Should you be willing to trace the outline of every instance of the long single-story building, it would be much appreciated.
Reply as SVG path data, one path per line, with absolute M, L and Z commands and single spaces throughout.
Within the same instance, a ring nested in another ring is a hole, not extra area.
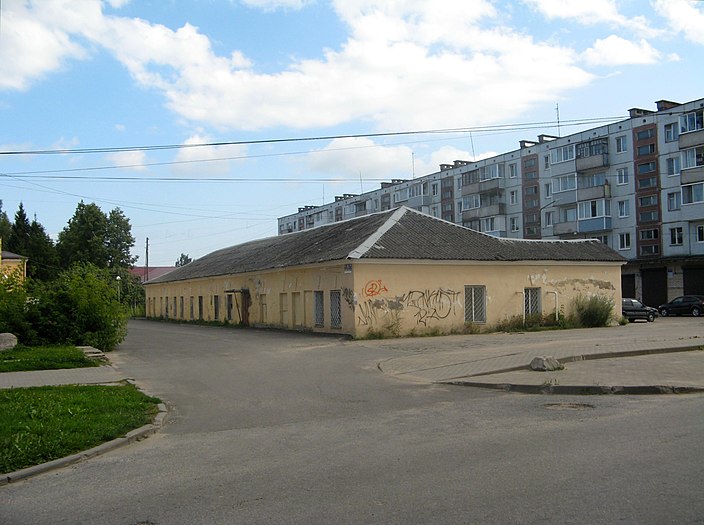
M 598 240 L 554 241 L 512 240 L 494 237 L 403 207 L 294 233 L 258 240 L 218 250 L 145 284 L 147 317 L 217 321 L 333 333 L 364 337 L 371 331 L 401 335 L 429 331 L 446 333 L 462 329 L 467 323 L 490 325 L 518 316 L 569 314 L 576 296 L 602 295 L 621 305 L 621 267 L 626 260 Z

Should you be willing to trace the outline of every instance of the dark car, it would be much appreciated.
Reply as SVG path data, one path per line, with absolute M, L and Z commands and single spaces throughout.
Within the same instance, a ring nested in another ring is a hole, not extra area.
M 684 314 L 699 317 L 704 309 L 704 296 L 700 295 L 685 295 L 676 298 L 669 302 L 661 305 L 657 308 L 661 316 L 676 315 L 680 315 Z
M 622 298 L 622 315 L 631 322 L 638 319 L 643 319 L 653 323 L 657 315 L 657 309 L 643 305 L 640 301 L 630 298 Z

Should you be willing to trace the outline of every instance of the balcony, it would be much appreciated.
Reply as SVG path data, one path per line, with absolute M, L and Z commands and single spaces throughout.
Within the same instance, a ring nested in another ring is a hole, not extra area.
M 506 205 L 502 202 L 497 204 L 464 210 L 462 212 L 462 217 L 463 221 L 467 221 L 475 219 L 500 215 L 505 215 L 506 211 Z
M 680 174 L 681 178 L 681 184 L 690 184 L 695 183 L 704 182 L 704 166 L 696 166 L 698 167 L 683 169 Z
M 578 230 L 577 225 L 577 221 L 568 221 L 566 222 L 555 223 L 553 226 L 553 235 L 563 235 L 576 233 Z
M 612 197 L 611 196 L 610 184 L 603 184 L 603 185 L 586 188 L 582 188 L 577 190 L 577 200 L 581 201 L 608 198 Z
M 579 158 L 575 159 L 575 169 L 578 171 L 584 171 L 594 169 L 601 168 L 609 166 L 608 154 L 604 153 L 602 154 L 592 155 L 587 157 Z
M 679 148 L 684 149 L 704 144 L 704 130 L 700 130 L 698 131 L 690 132 L 679 135 Z
M 596 232 L 608 230 L 612 230 L 612 221 L 611 217 L 599 217 L 597 218 L 581 220 L 579 222 L 579 233 Z

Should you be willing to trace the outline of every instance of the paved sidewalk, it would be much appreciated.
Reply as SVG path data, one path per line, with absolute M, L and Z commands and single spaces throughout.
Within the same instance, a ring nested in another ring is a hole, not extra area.
M 127 379 L 125 374 L 111 366 L 106 365 L 98 367 L 93 367 L 69 369 L 0 373 L 0 389 L 39 386 L 82 384 L 103 384 L 119 382 Z
M 378 366 L 384 373 L 398 378 L 421 382 L 458 384 L 527 392 L 579 394 L 604 393 L 654 393 L 704 391 L 704 330 L 704 322 L 694 318 L 660 319 L 655 322 L 599 329 L 475 335 L 374 342 L 368 344 L 399 350 L 407 354 L 380 362 Z M 566 370 L 552 372 L 536 372 L 529 369 L 530 363 L 535 356 L 553 356 L 565 364 Z

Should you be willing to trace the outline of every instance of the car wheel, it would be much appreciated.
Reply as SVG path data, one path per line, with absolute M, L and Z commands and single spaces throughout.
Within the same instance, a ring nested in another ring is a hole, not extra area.
M 655 315 L 653 313 L 649 313 L 647 317 L 647 321 L 650 322 L 654 322 L 655 318 Z
M 697 317 L 699 317 L 701 314 L 701 309 L 697 306 L 696 306 L 692 308 L 691 312 L 692 316 Z
M 663 317 L 667 317 L 669 314 L 669 312 L 667 308 L 662 308 L 660 311 L 660 315 Z

